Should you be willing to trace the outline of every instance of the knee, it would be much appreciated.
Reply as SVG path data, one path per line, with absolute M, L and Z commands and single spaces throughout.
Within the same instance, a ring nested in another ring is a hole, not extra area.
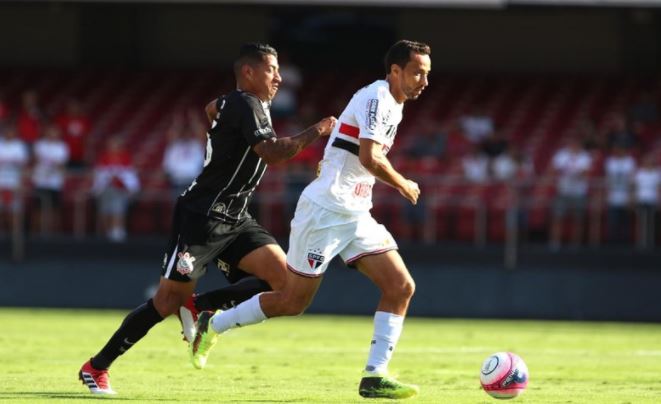
M 153 298 L 153 305 L 156 310 L 163 318 L 167 317 L 172 314 L 176 313 L 179 308 L 184 302 L 183 298 L 177 294 L 169 292 L 164 292 L 159 289 Z
M 388 296 L 393 300 L 399 302 L 406 302 L 410 301 L 414 294 L 416 289 L 415 283 L 413 279 L 408 277 L 391 286 L 388 290 L 384 291 L 384 294 Z
M 404 289 L 405 294 L 408 300 L 410 300 L 413 296 L 415 292 L 416 288 L 415 281 L 411 278 L 409 278 L 405 284 Z
M 303 314 L 308 307 L 310 303 L 310 299 L 307 299 L 303 296 L 296 295 L 290 294 L 283 294 L 283 297 L 280 301 L 277 307 L 277 311 L 280 316 L 297 316 Z

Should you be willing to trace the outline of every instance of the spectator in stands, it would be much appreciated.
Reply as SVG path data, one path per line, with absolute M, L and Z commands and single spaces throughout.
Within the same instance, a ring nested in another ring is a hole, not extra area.
M 168 179 L 172 195 L 173 200 L 183 192 L 190 185 L 200 172 L 203 166 L 205 157 L 205 151 L 202 144 L 194 132 L 185 128 L 180 128 L 176 126 L 171 126 L 167 133 L 168 143 L 164 152 L 163 169 Z
M 614 117 L 610 124 L 607 134 L 607 147 L 611 150 L 615 147 L 619 147 L 629 149 L 631 149 L 637 145 L 638 141 L 636 133 L 628 126 L 626 120 L 623 116 L 619 115 Z
M 280 75 L 282 78 L 282 82 L 276 96 L 272 101 L 271 112 L 274 118 L 290 118 L 295 114 L 298 108 L 298 92 L 303 83 L 303 77 L 299 68 L 291 62 L 289 55 L 283 52 L 279 55 L 280 63 Z
M 605 132 L 597 130 L 594 122 L 588 119 L 584 119 L 578 123 L 575 128 L 569 130 L 569 136 L 575 137 L 579 138 L 583 147 L 586 151 L 598 153 L 606 149 L 606 143 Z
M 604 163 L 604 170 L 607 188 L 608 222 L 608 239 L 612 242 L 622 242 L 627 241 L 630 230 L 630 219 L 629 221 L 631 198 L 631 187 L 636 168 L 636 164 L 634 159 L 628 150 L 616 144 L 611 153 L 606 159 Z
M 41 136 L 42 124 L 45 116 L 38 102 L 38 94 L 32 90 L 23 92 L 22 97 L 22 105 L 18 115 L 16 125 L 20 138 L 30 146 Z
M 185 122 L 181 122 L 188 125 L 188 130 L 191 137 L 196 139 L 204 145 L 206 142 L 206 134 L 208 127 L 208 122 L 206 121 L 206 117 L 203 112 L 201 112 L 199 108 L 191 107 L 187 108 L 186 118 Z
M 661 169 L 656 165 L 656 161 L 653 155 L 649 155 L 642 159 L 641 165 L 636 171 L 634 176 L 635 200 L 639 220 L 638 229 L 638 245 L 643 248 L 648 248 L 655 245 L 656 240 L 656 232 L 657 214 L 659 203 L 659 191 L 661 184 Z
M 87 165 L 86 146 L 91 130 L 91 122 L 89 118 L 85 113 L 81 104 L 77 99 L 71 99 L 67 102 L 65 111 L 56 117 L 56 121 L 62 132 L 64 140 L 68 147 L 70 155 L 68 164 L 69 168 L 78 169 L 83 168 Z
M 489 160 L 482 152 L 480 146 L 474 146 L 473 151 L 462 158 L 462 166 L 465 179 L 471 182 L 480 184 L 485 183 L 489 180 Z
M 404 138 L 405 143 L 403 148 L 407 157 L 415 159 L 439 159 L 443 157 L 445 153 L 448 134 L 447 133 L 447 125 L 438 126 L 435 122 L 424 122 L 421 126 L 415 136 L 409 136 Z
M 34 194 L 37 205 L 41 208 L 32 218 L 32 224 L 41 222 L 42 228 L 51 231 L 58 228 L 59 210 L 61 203 L 61 194 L 65 179 L 65 168 L 69 155 L 68 145 L 63 141 L 59 127 L 51 124 L 45 128 L 44 135 L 34 143 L 34 164 L 32 172 L 32 180 L 34 187 Z M 39 220 L 38 213 L 45 222 Z
M 509 144 L 509 140 L 507 134 L 502 131 L 494 131 L 483 140 L 481 146 L 483 151 L 486 156 L 492 159 L 500 155 L 506 151 Z
M 447 134 L 446 150 L 446 154 L 449 158 L 453 158 L 467 154 L 473 149 L 474 145 L 468 139 L 464 133 L 458 119 L 451 119 L 441 124 L 442 131 Z
M 583 149 L 578 139 L 571 137 L 564 148 L 560 149 L 554 156 L 552 162 L 552 167 L 557 178 L 556 193 L 554 204 L 551 232 L 550 246 L 554 251 L 561 246 L 563 224 L 566 214 L 570 213 L 573 220 L 572 233 L 572 239 L 574 246 L 579 246 L 583 233 L 589 187 L 588 178 L 592 164 L 591 155 Z
M 284 177 L 284 183 L 286 198 L 285 227 L 288 228 L 289 222 L 294 213 L 298 199 L 303 190 L 315 177 L 318 163 L 322 159 L 324 142 L 317 142 L 302 150 L 285 165 L 286 173 Z M 300 120 L 288 119 L 282 127 L 281 133 L 298 133 L 307 127 Z
M 483 107 L 479 105 L 475 105 L 470 113 L 460 118 L 460 124 L 464 134 L 469 141 L 474 144 L 480 144 L 494 132 L 494 123 L 491 117 L 488 115 Z
M 117 242 L 125 240 L 126 236 L 126 217 L 130 200 L 140 189 L 140 182 L 129 153 L 125 147 L 122 139 L 118 137 L 112 137 L 107 140 L 106 148 L 99 158 L 94 169 L 94 178 L 92 190 L 97 197 L 97 206 L 100 214 L 104 232 L 110 240 Z
M 7 223 L 12 223 L 11 218 L 21 208 L 24 170 L 29 162 L 29 151 L 24 141 L 19 138 L 16 128 L 12 127 L 8 127 L 0 138 L 0 214 L 0 219 L 5 216 Z M 0 225 L 1 227 L 2 220 L 0 220 Z
M 534 167 L 532 161 L 524 155 L 520 148 L 511 145 L 507 147 L 504 153 L 500 154 L 491 160 L 491 176 L 497 181 L 525 180 L 531 178 L 534 174 Z

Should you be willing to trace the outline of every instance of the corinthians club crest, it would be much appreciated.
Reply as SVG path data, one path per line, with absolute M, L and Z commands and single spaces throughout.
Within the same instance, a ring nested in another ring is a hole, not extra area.
M 191 256 L 189 252 L 179 252 L 177 255 L 179 259 L 177 260 L 176 270 L 183 275 L 187 275 L 193 272 L 194 268 L 194 264 L 193 264 L 196 259 L 195 257 Z

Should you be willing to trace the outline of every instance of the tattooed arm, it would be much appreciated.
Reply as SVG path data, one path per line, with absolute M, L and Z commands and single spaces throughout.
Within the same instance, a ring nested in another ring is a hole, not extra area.
M 327 117 L 300 133 L 294 136 L 281 138 L 271 138 L 263 141 L 255 145 L 253 149 L 267 164 L 275 164 L 283 162 L 294 157 L 302 150 L 318 138 L 324 136 L 328 136 L 331 132 L 336 122 L 335 117 Z

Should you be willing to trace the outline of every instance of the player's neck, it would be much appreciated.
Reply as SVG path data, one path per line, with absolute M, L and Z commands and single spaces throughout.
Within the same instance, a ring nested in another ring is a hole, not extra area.
M 394 79 L 391 75 L 387 75 L 386 78 L 387 83 L 388 82 L 389 86 L 389 90 L 391 94 L 395 100 L 398 104 L 401 104 L 405 102 L 407 98 L 405 94 L 401 91 L 400 87 L 395 85 L 394 83 Z

